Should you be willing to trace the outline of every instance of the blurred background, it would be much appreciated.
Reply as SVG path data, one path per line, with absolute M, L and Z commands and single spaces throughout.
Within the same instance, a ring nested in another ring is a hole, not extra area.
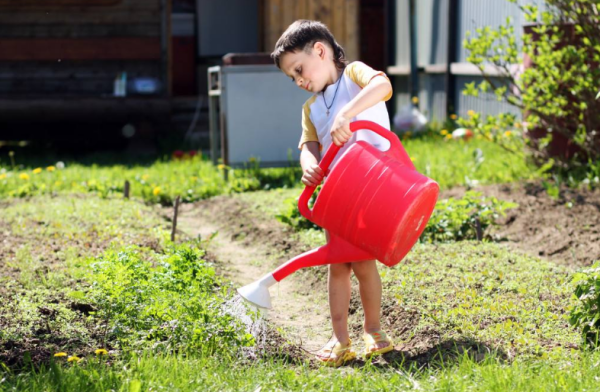
M 15 149 L 26 145 L 59 152 L 82 153 L 105 150 L 155 155 L 179 149 L 192 149 L 207 152 L 215 163 L 220 160 L 233 165 L 258 156 L 263 164 L 277 166 L 296 158 L 300 119 L 300 106 L 307 98 L 306 93 L 297 90 L 272 64 L 269 54 L 281 33 L 297 18 L 316 19 L 326 23 L 345 50 L 350 61 L 359 60 L 388 73 L 393 81 L 395 94 L 388 107 L 392 118 L 415 105 L 429 122 L 443 122 L 452 114 L 465 115 L 471 108 L 483 113 L 515 112 L 515 108 L 490 96 L 468 97 L 460 93 L 466 83 L 482 80 L 480 71 L 466 60 L 467 54 L 461 43 L 466 31 L 485 25 L 498 25 L 511 15 L 518 27 L 523 21 L 517 6 L 501 0 L 299 0 L 0 0 L 0 149 Z M 260 146 L 264 138 L 272 139 L 276 145 Z

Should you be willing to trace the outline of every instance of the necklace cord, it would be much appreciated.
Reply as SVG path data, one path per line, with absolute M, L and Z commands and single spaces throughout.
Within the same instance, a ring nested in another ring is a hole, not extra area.
M 322 92 L 322 95 L 324 103 L 327 109 L 327 114 L 329 114 L 329 109 L 333 106 L 335 99 L 337 95 L 338 90 L 341 83 L 341 80 L 343 76 L 343 71 L 342 73 L 338 79 L 336 88 L 331 104 L 328 106 L 325 99 L 325 91 Z

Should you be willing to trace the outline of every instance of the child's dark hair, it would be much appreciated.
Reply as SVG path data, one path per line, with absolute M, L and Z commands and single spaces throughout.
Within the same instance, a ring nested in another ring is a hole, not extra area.
M 321 22 L 309 20 L 298 20 L 289 26 L 276 43 L 275 48 L 271 55 L 274 60 L 276 66 L 280 69 L 280 59 L 286 53 L 291 53 L 301 50 L 308 52 L 311 50 L 315 42 L 322 42 L 333 48 L 333 58 L 336 68 L 343 70 L 347 63 L 344 50 L 337 42 L 327 27 Z

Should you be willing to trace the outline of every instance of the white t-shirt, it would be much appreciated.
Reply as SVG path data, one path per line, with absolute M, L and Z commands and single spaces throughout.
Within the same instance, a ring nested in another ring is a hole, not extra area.
M 318 142 L 323 155 L 332 144 L 330 132 L 337 113 L 349 102 L 375 77 L 379 76 L 388 77 L 381 71 L 377 71 L 359 61 L 351 63 L 347 66 L 337 82 L 327 87 L 324 93 L 317 93 L 307 100 L 303 106 L 302 115 L 302 135 L 299 145 L 300 150 L 303 144 L 310 141 Z M 369 120 L 377 123 L 386 129 L 390 129 L 389 117 L 385 103 L 392 96 L 392 92 L 381 101 L 365 110 L 350 120 L 352 122 L 358 120 Z M 331 166 L 335 164 L 338 158 L 356 141 L 363 140 L 382 151 L 388 150 L 390 146 L 389 141 L 369 130 L 358 130 L 338 153 Z M 326 113 L 329 105 L 329 114 Z M 338 90 L 336 95 L 336 87 Z

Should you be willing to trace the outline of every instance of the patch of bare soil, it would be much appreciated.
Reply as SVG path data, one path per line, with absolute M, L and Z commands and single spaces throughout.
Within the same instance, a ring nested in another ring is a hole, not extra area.
M 4 201 L 0 202 L 0 362 L 14 368 L 47 362 L 55 352 L 65 351 L 82 357 L 100 347 L 105 347 L 104 325 L 89 320 L 88 316 L 93 309 L 90 305 L 67 297 L 63 291 L 46 289 L 46 284 L 39 282 L 50 281 L 65 268 L 66 252 L 74 249 L 78 257 L 83 256 L 97 257 L 109 247 L 110 239 L 100 239 L 93 225 L 82 222 L 80 228 L 81 237 L 51 236 L 46 234 L 46 223 L 32 219 L 23 219 L 21 230 L 14 232 L 8 222 L 2 219 L 2 210 L 24 201 L 20 200 Z M 159 250 L 161 246 L 156 239 L 140 234 L 123 237 L 126 243 Z M 66 287 L 83 289 L 86 284 L 78 279 L 64 282 Z M 90 197 L 74 195 L 70 197 Z M 69 313 L 67 320 L 64 313 Z
M 195 203 L 183 205 L 178 218 L 178 228 L 192 237 L 210 238 L 213 233 L 218 233 L 208 246 L 209 259 L 217 259 L 220 272 L 241 287 L 258 279 L 270 272 L 278 265 L 307 250 L 307 246 L 294 242 L 292 232 L 279 222 L 271 218 L 262 217 L 237 198 L 225 197 L 217 197 Z M 327 294 L 322 282 L 307 273 L 297 272 L 274 286 L 270 290 L 274 309 L 268 312 L 268 316 L 277 332 L 269 335 L 269 339 L 275 339 L 274 345 L 291 344 L 305 352 L 317 351 L 331 337 L 328 317 Z M 278 332 L 285 339 L 279 340 Z
M 514 202 L 519 204 L 518 208 L 507 211 L 507 215 L 498 221 L 498 227 L 488 228 L 489 233 L 495 240 L 504 241 L 512 248 L 565 265 L 577 267 L 589 265 L 600 258 L 600 189 L 592 190 L 582 190 L 562 188 L 557 199 L 551 198 L 539 182 L 480 186 L 473 189 L 481 192 L 486 196 Z M 466 188 L 458 187 L 441 193 L 440 198 L 460 197 L 466 192 Z

